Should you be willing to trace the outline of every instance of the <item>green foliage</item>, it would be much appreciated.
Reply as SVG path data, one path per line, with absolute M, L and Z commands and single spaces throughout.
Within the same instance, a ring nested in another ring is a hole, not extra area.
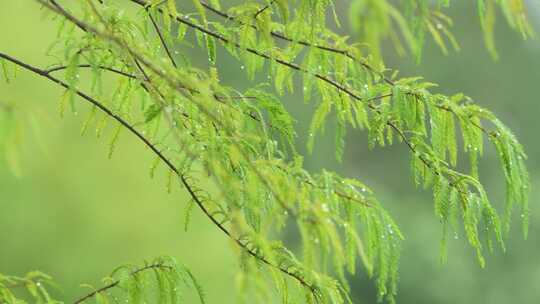
M 410 150 L 413 183 L 433 191 L 435 214 L 443 224 L 442 255 L 444 260 L 447 234 L 462 222 L 467 240 L 477 254 L 480 265 L 484 267 L 483 247 L 492 250 L 494 240 L 504 249 L 503 235 L 510 227 L 511 214 L 516 204 L 521 208 L 525 236 L 528 222 L 528 174 L 524 162 L 527 155 L 510 130 L 499 119 L 462 94 L 447 96 L 432 92 L 434 85 L 419 78 L 397 78 L 397 73 L 383 68 L 380 46 L 386 36 L 393 40 L 399 52 L 404 51 L 403 42 L 419 59 L 427 32 L 446 54 L 449 47 L 460 48 L 450 30 L 451 20 L 442 11 L 450 2 L 413 0 L 394 5 L 390 1 L 358 0 L 352 2 L 350 20 L 360 37 L 353 43 L 328 28 L 329 23 L 341 24 L 331 0 L 268 1 L 265 5 L 252 0 L 224 10 L 219 1 L 183 3 L 139 0 L 113 1 L 81 0 L 68 8 L 54 1 L 37 0 L 59 24 L 58 39 L 49 49 L 59 60 L 51 69 L 38 69 L 0 52 L 6 80 L 11 80 L 10 69 L 16 66 L 48 79 L 64 89 L 59 111 L 77 113 L 76 96 L 91 106 L 82 131 L 95 126 L 97 136 L 109 136 L 110 157 L 124 134 L 131 133 L 157 157 L 150 167 L 151 177 L 165 166 L 169 193 L 177 182 L 192 197 L 185 207 L 185 229 L 196 206 L 237 247 L 240 264 L 237 286 L 244 302 L 267 302 L 350 303 L 347 276 L 360 269 L 375 280 L 379 299 L 394 303 L 398 282 L 398 265 L 403 236 L 396 223 L 364 183 L 327 171 L 316 173 L 306 171 L 295 147 L 295 119 L 289 114 L 277 95 L 292 94 L 301 80 L 304 100 L 316 106 L 309 131 L 308 149 L 314 150 L 316 133 L 323 132 L 329 119 L 336 122 L 336 158 L 342 158 L 348 128 L 368 130 L 370 148 L 401 143 Z M 144 302 L 148 296 L 157 295 L 161 303 L 182 301 L 177 286 L 184 285 L 196 290 L 202 303 L 205 297 L 190 271 L 166 258 L 137 269 L 122 267 L 104 282 L 120 289 L 130 302 Z M 502 221 L 479 180 L 478 164 L 486 138 L 493 143 L 500 157 L 507 188 L 506 208 Z M 499 5 L 510 25 L 528 37 L 531 31 L 521 10 L 521 0 L 478 2 L 488 47 L 493 54 L 491 5 Z M 219 63 L 227 53 L 236 58 L 250 80 L 262 73 L 269 81 L 242 92 L 225 85 L 227 76 L 220 74 Z M 197 67 L 189 59 L 189 48 L 208 53 L 208 64 Z M 284 234 L 293 229 L 300 235 L 297 246 L 288 246 L 282 241 Z M 98 303 L 109 303 L 109 294 L 93 289 Z M 7 278 L 3 281 L 33 285 L 33 278 Z M 469 154 L 469 173 L 460 172 L 463 154 Z M 8 300 L 11 285 L 1 285 Z M 144 281 L 152 281 L 158 288 L 148 288 Z M 144 269 L 156 272 L 152 278 Z M 107 125 L 114 129 L 108 134 Z
M 25 293 L 27 298 L 29 298 L 35 303 L 47 303 L 54 304 L 59 302 L 52 299 L 47 288 L 53 285 L 51 276 L 36 271 L 29 273 L 23 277 L 8 276 L 0 275 L 0 299 L 7 304 L 19 304 L 28 303 L 27 301 L 18 298 L 18 293 Z
M 179 264 L 173 259 L 169 257 L 158 258 L 142 267 L 137 267 L 128 265 L 117 268 L 110 276 L 103 279 L 104 287 L 96 288 L 86 284 L 82 286 L 92 291 L 74 302 L 80 303 L 93 301 L 100 304 L 116 303 L 122 300 L 131 303 L 185 303 L 186 288 L 196 294 L 201 304 L 205 304 L 205 294 L 200 285 L 190 270 Z M 0 276 L 0 299 L 7 304 L 42 303 L 53 304 L 62 302 L 52 299 L 48 288 L 56 286 L 49 275 L 38 272 L 30 272 L 24 277 Z
M 452 21 L 443 11 L 450 6 L 450 1 L 446 0 L 432 1 L 423 0 L 397 1 L 396 5 L 392 1 L 368 0 L 354 0 L 351 6 L 349 19 L 352 27 L 361 35 L 361 42 L 369 46 L 371 53 L 376 61 L 380 61 L 381 51 L 381 43 L 386 39 L 390 39 L 399 54 L 404 54 L 407 48 L 420 60 L 426 36 L 430 36 L 445 55 L 450 47 L 457 51 L 461 48 L 451 31 Z M 501 11 L 509 26 L 521 34 L 524 39 L 535 35 L 528 21 L 524 2 L 520 0 L 476 0 L 476 7 L 478 11 L 481 26 L 484 32 L 484 38 L 486 46 L 493 58 L 498 58 L 495 46 L 494 29 L 498 9 Z M 470 9 L 475 9 L 473 4 Z

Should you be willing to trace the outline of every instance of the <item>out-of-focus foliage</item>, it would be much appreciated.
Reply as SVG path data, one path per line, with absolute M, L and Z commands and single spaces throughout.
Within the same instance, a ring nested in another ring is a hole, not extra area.
M 400 1 L 376 0 L 354 0 L 349 11 L 351 27 L 361 33 L 361 42 L 369 48 L 376 60 L 380 60 L 382 43 L 386 38 L 391 40 L 398 54 L 404 54 L 407 48 L 415 55 L 416 59 L 420 61 L 426 38 L 430 37 L 445 55 L 450 48 L 460 50 L 458 40 L 452 32 L 453 20 L 446 13 L 451 4 L 449 0 L 430 1 L 426 0 Z M 499 11 L 508 24 L 525 38 L 533 37 L 534 33 L 528 20 L 524 0 L 475 0 L 468 3 L 464 10 L 476 10 L 483 33 L 485 44 L 493 58 L 497 58 L 494 34 L 494 28 Z

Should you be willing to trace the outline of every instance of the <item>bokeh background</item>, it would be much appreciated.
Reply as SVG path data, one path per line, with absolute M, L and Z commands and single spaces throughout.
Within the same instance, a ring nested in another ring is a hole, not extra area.
M 117 266 L 126 263 L 139 263 L 160 255 L 171 255 L 190 267 L 204 285 L 210 303 L 236 303 L 233 289 L 236 261 L 230 242 L 196 211 L 190 230 L 183 231 L 182 209 L 188 198 L 181 189 L 175 188 L 171 194 L 166 193 L 165 171 L 152 179 L 148 176 L 152 155 L 125 132 L 111 161 L 107 159 L 109 135 L 97 140 L 92 134 L 80 137 L 80 128 L 85 116 L 68 114 L 63 119 L 58 116 L 58 99 L 63 92 L 47 81 L 20 71 L 18 78 L 10 84 L 0 84 L 0 100 L 21 108 L 26 124 L 20 157 L 22 175 L 16 178 L 4 161 L 0 161 L 0 273 L 20 275 L 32 270 L 40 270 L 52 275 L 62 288 L 59 298 L 69 301 L 85 292 L 80 283 L 99 284 L 99 280 Z M 412 58 L 399 58 L 389 49 L 385 54 L 388 66 L 398 68 L 402 75 L 420 75 L 440 85 L 439 92 L 449 94 L 463 92 L 494 112 L 514 130 L 528 152 L 532 183 L 530 239 L 522 240 L 518 213 L 505 252 L 498 251 L 487 257 L 487 268 L 480 269 L 473 252 L 461 235 L 450 241 L 447 264 L 439 264 L 439 244 L 441 228 L 433 214 L 431 192 L 415 189 L 409 174 L 407 150 L 401 145 L 368 151 L 365 133 L 350 131 L 343 163 L 335 162 L 332 137 L 318 139 L 314 155 L 306 155 L 306 165 L 312 171 L 329 168 L 346 176 L 358 178 L 372 187 L 399 224 L 406 237 L 401 265 L 398 303 L 538 303 L 540 299 L 540 215 L 539 208 L 540 160 L 538 83 L 540 79 L 540 40 L 524 41 L 499 18 L 496 35 L 500 60 L 494 63 L 485 49 L 474 5 L 454 1 L 450 14 L 455 20 L 454 31 L 463 49 L 445 56 L 430 42 L 420 65 L 415 64 Z M 13 54 L 33 64 L 45 66 L 55 61 L 43 55 L 55 36 L 55 25 L 46 19 L 33 1 L 0 1 L 0 51 Z M 489 149 L 481 165 L 481 177 L 494 203 L 501 209 L 504 198 L 504 181 L 494 149 Z M 304 150 L 309 116 L 300 96 L 289 96 L 283 99 L 298 122 L 300 152 Z M 350 279 L 356 303 L 374 303 L 376 294 L 374 286 L 360 268 L 358 276 Z M 246 87 L 246 81 L 239 71 L 239 63 L 222 55 L 219 61 L 225 71 L 238 78 L 226 78 L 230 85 L 240 88 Z M 540 3 L 528 0 L 531 20 L 536 31 L 540 32 Z M 193 51 L 193 57 L 202 52 Z M 79 111 L 86 113 L 84 105 Z

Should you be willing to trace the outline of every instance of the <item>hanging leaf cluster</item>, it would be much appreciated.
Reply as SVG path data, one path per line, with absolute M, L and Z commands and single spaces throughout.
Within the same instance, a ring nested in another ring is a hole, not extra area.
M 348 18 L 357 35 L 353 40 L 329 29 L 344 24 L 338 12 L 344 4 L 329 0 L 247 1 L 235 6 L 218 0 L 189 2 L 137 0 L 114 1 L 80 0 L 70 4 L 59 1 L 36 0 L 58 24 L 58 40 L 51 43 L 49 52 L 58 58 L 54 65 L 41 69 L 27 64 L 12 56 L 0 53 L 5 80 L 10 80 L 16 68 L 31 72 L 57 84 L 62 90 L 59 99 L 59 114 L 85 113 L 81 134 L 94 130 L 97 137 L 107 137 L 111 159 L 123 136 L 134 135 L 156 158 L 149 166 L 151 176 L 166 174 L 168 192 L 180 185 L 191 199 L 183 205 L 186 230 L 193 212 L 200 211 L 238 248 L 238 292 L 243 301 L 267 302 L 350 303 L 348 276 L 360 271 L 374 278 L 380 300 L 394 301 L 397 291 L 399 258 L 403 236 L 393 218 L 364 183 L 328 171 L 308 172 L 296 147 L 295 118 L 288 113 L 281 96 L 300 90 L 306 102 L 315 106 L 309 130 L 308 148 L 311 152 L 317 144 L 316 139 L 330 121 L 335 122 L 335 155 L 339 161 L 346 149 L 346 131 L 357 128 L 369 133 L 368 147 L 403 145 L 410 151 L 410 167 L 413 184 L 433 191 L 435 214 L 443 224 L 442 253 L 444 259 L 447 235 L 463 230 L 480 263 L 484 267 L 484 248 L 493 249 L 495 243 L 502 248 L 515 205 L 521 210 L 525 236 L 528 222 L 528 175 L 525 164 L 526 155 L 513 133 L 493 114 L 462 94 L 447 96 L 434 92 L 436 85 L 419 77 L 397 78 L 397 73 L 384 67 L 380 47 L 384 39 L 391 38 L 399 53 L 409 49 L 419 60 L 426 35 L 430 35 L 443 52 L 460 47 L 450 30 L 453 21 L 443 13 L 450 1 L 408 1 L 352 0 Z M 159 296 L 159 303 L 180 302 L 179 284 L 195 289 L 204 303 L 204 294 L 190 272 L 167 259 L 148 264 L 144 269 L 120 268 L 106 283 L 118 286 L 131 302 L 141 303 L 150 295 Z M 493 205 L 479 179 L 478 163 L 488 140 L 498 152 L 508 194 L 502 216 Z M 488 48 L 494 55 L 493 28 L 495 9 L 499 7 L 510 25 L 527 37 L 531 35 L 521 0 L 505 1 L 477 1 Z M 26 278 L 0 277 L 0 291 L 8 303 L 17 303 L 9 285 L 22 283 L 36 299 L 49 299 L 34 282 L 49 281 L 46 276 L 32 274 Z M 241 91 L 229 85 L 220 63 L 233 57 L 254 87 Z M 282 239 L 293 229 L 299 236 L 297 244 L 286 244 Z M 112 294 L 98 291 L 94 293 L 99 303 L 108 303 Z M 193 61 L 194 51 L 207 53 L 208 63 Z M 146 287 L 142 280 L 154 281 L 154 288 Z

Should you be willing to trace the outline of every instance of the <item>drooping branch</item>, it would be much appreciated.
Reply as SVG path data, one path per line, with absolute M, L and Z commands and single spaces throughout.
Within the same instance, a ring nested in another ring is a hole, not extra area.
M 254 19 L 258 17 L 259 15 L 268 9 L 274 4 L 276 0 L 271 0 L 270 2 L 265 5 L 255 13 L 253 17 Z
M 298 43 L 305 46 L 314 47 L 329 52 L 344 56 L 360 64 L 364 69 L 379 76 L 384 82 L 390 86 L 391 93 L 384 94 L 370 99 L 363 98 L 347 85 L 338 82 L 329 76 L 317 72 L 313 72 L 293 62 L 274 57 L 251 47 L 241 45 L 235 41 L 219 33 L 197 25 L 184 17 L 173 15 L 162 9 L 160 13 L 167 14 L 173 19 L 199 32 L 212 37 L 226 46 L 232 46 L 244 52 L 250 53 L 271 62 L 275 62 L 297 72 L 313 77 L 335 88 L 340 92 L 349 96 L 355 101 L 365 103 L 372 112 L 379 115 L 383 114 L 372 101 L 388 97 L 393 98 L 395 88 L 398 84 L 377 71 L 367 63 L 354 57 L 350 52 L 331 47 L 313 45 L 296 41 L 280 33 L 274 32 L 271 36 L 284 40 Z M 384 124 L 394 131 L 411 152 L 413 158 L 417 158 L 438 180 L 447 181 L 450 188 L 457 191 L 462 204 L 463 212 L 467 210 L 470 204 L 470 194 L 475 193 L 487 199 L 485 191 L 477 179 L 476 170 L 473 166 L 473 176 L 469 176 L 456 171 L 443 160 L 438 160 L 438 157 L 430 157 L 429 152 L 425 154 L 416 147 L 415 138 L 409 138 L 400 126 L 400 122 L 384 119 Z M 512 140 L 513 135 L 506 132 L 504 127 L 498 122 L 493 120 L 480 111 L 468 111 L 460 105 L 456 108 L 435 102 L 430 97 L 415 91 L 407 91 L 402 93 L 409 96 L 413 102 L 409 106 L 414 107 L 414 103 L 423 103 L 427 106 L 436 108 L 450 113 L 458 119 L 481 131 L 499 150 L 502 142 L 498 137 L 503 133 Z M 495 125 L 497 131 L 489 131 L 481 125 L 481 120 L 487 120 Z M 512 170 L 504 167 L 507 180 L 507 191 L 514 191 L 508 186 L 509 178 L 513 179 L 515 172 L 510 174 L 506 171 Z M 236 19 L 220 11 L 213 11 L 219 15 L 230 20 Z M 521 164 L 520 174 L 526 181 L 528 174 Z M 474 155 L 476 148 L 471 153 L 471 165 L 476 161 Z M 492 221 L 496 235 L 498 230 L 497 225 L 498 220 Z M 470 243 L 478 249 L 476 240 L 470 238 Z M 433 186 L 434 194 L 437 197 L 437 186 Z M 129 0 L 139 4 L 145 0 Z M 523 202 L 527 200 L 525 194 L 521 194 Z M 502 246 L 502 240 L 499 235 L 497 237 Z M 257 26 L 251 24 L 250 26 L 257 30 Z M 481 265 L 483 265 L 483 260 L 479 254 Z M 433 143 L 425 146 L 431 148 Z M 520 144 L 514 141 L 513 146 Z M 209 5 L 204 6 L 209 9 Z
M 370 203 L 337 190 L 333 190 L 334 193 L 340 197 L 360 204 L 368 207 L 372 207 Z M 257 98 L 252 96 L 222 96 L 214 93 L 213 96 L 216 100 L 228 106 L 226 102 L 227 99 L 252 99 Z M 168 48 L 161 32 L 155 20 L 153 22 L 154 28 L 158 34 L 160 41 L 165 49 L 169 49 Z M 125 74 L 123 75 L 130 78 L 139 79 L 134 75 L 125 73 L 110 67 L 102 67 L 105 69 L 120 74 Z M 389 97 L 390 95 L 382 95 L 370 98 L 366 101 L 370 102 Z M 78 20 L 79 28 L 86 32 L 89 32 L 88 26 Z M 262 123 L 260 118 L 252 113 L 244 113 L 254 120 Z M 59 4 L 55 2 L 54 6 L 59 9 L 60 9 L 62 14 L 69 14 Z M 195 89 L 189 88 L 181 85 L 181 89 L 185 89 L 192 93 L 200 93 Z M 281 205 L 286 209 L 288 213 L 292 215 L 295 213 L 282 202 Z M 67 66 L 58 67 L 47 70 L 51 72 L 67 68 Z M 135 56 L 135 57 L 139 71 L 143 71 L 139 61 L 139 57 Z M 302 180 L 302 182 L 317 188 L 317 186 L 307 180 Z M 174 60 L 170 55 L 168 55 L 170 62 L 176 67 Z M 147 92 L 149 90 L 147 86 L 149 84 L 140 83 Z M 143 76 L 147 82 L 150 82 L 148 75 Z M 91 65 L 79 65 L 83 68 L 91 67 Z M 275 128 L 270 123 L 269 128 Z M 74 19 L 73 15 L 70 19 Z M 169 50 L 166 54 L 170 54 Z M 154 72 L 157 68 L 153 68 Z M 159 95 L 163 98 L 162 94 Z M 150 12 L 148 12 L 150 16 Z
M 304 40 L 296 40 L 283 33 L 272 30 L 270 32 L 271 36 L 284 41 L 295 43 L 311 48 L 316 48 L 324 51 L 341 55 L 346 57 L 358 64 L 368 71 L 378 76 L 385 82 L 392 87 L 396 86 L 396 82 L 386 76 L 383 72 L 379 71 L 371 65 L 365 60 L 360 59 L 347 50 L 328 45 L 314 44 Z M 225 12 L 214 7 L 205 1 L 201 0 L 199 1 L 204 8 L 218 16 L 231 20 L 237 21 L 241 25 L 245 25 L 245 24 Z M 493 132 L 491 132 L 479 125 L 472 122 L 471 123 L 476 127 L 480 129 L 487 137 L 493 136 Z M 440 109 L 451 112 L 454 116 L 458 117 L 458 114 L 450 108 L 439 105 L 435 105 Z M 393 97 L 394 93 L 390 93 L 367 100 L 368 102 L 387 97 Z M 422 99 L 422 96 L 413 92 L 406 92 L 406 94 Z M 260 32 L 260 29 L 254 24 L 249 24 L 250 27 Z M 268 6 L 264 7 L 268 9 Z
M 224 44 L 229 45 L 252 54 L 269 61 L 275 62 L 286 67 L 298 72 L 309 75 L 333 87 L 339 91 L 349 96 L 356 101 L 365 103 L 369 109 L 377 115 L 383 114 L 378 107 L 371 102 L 395 95 L 390 93 L 370 98 L 363 98 L 351 88 L 334 80 L 329 76 L 316 72 L 312 72 L 293 62 L 273 57 L 259 50 L 249 47 L 243 46 L 236 42 L 231 40 L 219 33 L 197 24 L 179 15 L 172 15 L 164 9 L 158 7 L 157 10 L 163 14 L 168 14 L 170 18 L 199 32 L 214 38 Z M 391 129 L 394 130 L 399 138 L 403 141 L 414 156 L 416 157 L 437 176 L 446 176 L 450 181 L 450 186 L 454 188 L 465 198 L 466 196 L 462 188 L 458 187 L 459 179 L 454 178 L 451 173 L 459 173 L 447 167 L 445 172 L 441 171 L 434 163 L 422 155 L 400 127 L 394 121 L 388 120 L 384 123 Z M 397 84 L 386 77 L 367 63 L 353 56 L 350 52 L 329 46 L 311 44 L 303 40 L 297 41 L 279 32 L 273 32 L 272 36 L 287 41 L 298 43 L 305 46 L 317 48 L 326 51 L 342 55 L 358 63 L 367 70 L 378 75 L 381 79 L 392 87 Z M 207 9 L 212 11 L 220 16 L 232 20 L 236 18 L 214 8 L 203 1 L 200 3 Z M 131 2 L 139 5 L 145 7 L 151 4 L 146 0 L 128 0 Z M 436 107 L 450 112 L 458 118 L 458 114 L 450 108 L 435 103 Z M 477 124 L 473 124 L 490 138 L 494 133 L 489 131 Z M 406 92 L 407 95 L 411 95 L 418 98 L 423 97 L 413 92 Z M 249 25 L 256 29 L 256 25 Z M 415 99 L 417 103 L 420 100 Z
M 343 55 L 347 57 L 353 61 L 359 64 L 364 68 L 374 74 L 379 76 L 382 80 L 391 85 L 396 84 L 392 80 L 385 76 L 384 74 L 373 67 L 364 60 L 358 58 L 346 50 L 327 45 L 315 44 L 309 42 L 305 40 L 296 40 L 288 36 L 283 33 L 277 31 L 271 30 L 270 35 L 278 39 L 288 42 L 296 43 L 307 47 L 314 48 L 333 53 Z M 204 8 L 217 15 L 227 19 L 237 21 L 241 25 L 245 25 L 245 24 L 223 11 L 219 10 L 203 0 L 199 1 Z M 249 24 L 249 26 L 256 30 L 260 29 L 254 24 Z M 269 8 L 265 5 L 265 9 Z
M 174 79 L 165 75 L 165 72 L 137 52 L 120 37 L 119 37 L 114 34 L 105 32 L 77 18 L 61 6 L 56 3 L 53 5 L 45 0 L 35 0 L 39 3 L 72 22 L 85 31 L 101 37 L 125 49 L 127 53 L 131 56 L 138 62 L 146 67 L 153 73 L 165 81 L 170 87 L 176 89 L 180 94 L 184 95 L 183 90 L 191 90 L 190 88 L 176 78 Z M 242 149 L 238 149 L 240 153 L 257 176 L 273 194 L 276 199 L 282 207 L 289 212 L 293 212 L 287 205 L 284 199 L 279 195 L 275 191 L 271 186 L 270 183 L 249 160 Z M 213 114 L 192 99 L 187 96 L 185 97 L 195 103 L 202 112 L 217 123 L 220 123 Z M 94 12 L 105 26 L 106 23 L 101 16 L 100 16 L 91 0 L 86 0 Z M 157 9 L 161 11 L 161 7 Z M 230 131 L 225 128 L 225 131 Z
M 79 304 L 84 302 L 92 298 L 98 294 L 103 293 L 117 286 L 121 283 L 121 280 L 116 280 L 79 298 L 72 303 L 75 304 Z M 150 270 L 159 269 L 164 270 L 172 270 L 173 267 L 166 265 L 162 263 L 157 263 L 155 264 L 151 264 L 137 269 L 129 273 L 129 277 L 134 277 L 143 272 Z
M 286 67 L 304 74 L 309 75 L 333 87 L 339 92 L 347 95 L 356 101 L 366 103 L 368 108 L 376 114 L 382 116 L 384 113 L 380 110 L 378 106 L 372 103 L 373 98 L 363 98 L 352 88 L 344 84 L 339 83 L 330 76 L 316 72 L 312 72 L 301 66 L 293 62 L 274 57 L 266 53 L 250 47 L 246 47 L 219 33 L 213 31 L 177 14 L 173 14 L 162 8 L 158 7 L 158 11 L 183 24 L 226 45 L 232 46 L 238 49 L 255 55 L 270 61 L 275 62 Z M 434 175 L 442 177 L 441 179 L 448 182 L 450 187 L 454 188 L 459 194 L 463 209 L 465 212 L 470 201 L 468 196 L 476 190 L 477 194 L 487 199 L 483 188 L 479 182 L 473 177 L 459 173 L 453 170 L 443 161 L 440 162 L 436 157 L 429 157 L 429 152 L 425 154 L 419 152 L 413 142 L 415 138 L 409 139 L 406 135 L 406 131 L 401 130 L 399 121 L 395 122 L 386 118 L 381 122 L 395 132 L 398 136 L 407 146 L 412 153 L 425 167 L 430 169 Z M 149 62 L 139 56 L 139 61 L 159 77 L 164 77 L 163 73 Z M 182 82 L 177 79 L 163 78 L 169 85 L 180 92 L 183 87 Z M 110 34 L 105 34 L 104 37 L 114 43 L 122 45 L 122 42 L 116 37 L 111 37 Z M 469 241 L 480 252 L 479 242 L 472 235 Z M 129 0 L 144 7 L 151 3 L 143 0 Z M 70 15 L 68 19 L 82 25 L 85 23 Z M 262 182 L 267 182 L 255 167 L 254 171 Z M 282 207 L 286 207 L 282 199 L 278 196 L 275 197 Z M 499 220 L 495 220 L 494 224 L 496 233 L 499 231 L 496 224 Z M 479 252 L 479 257 L 483 266 L 483 259 Z M 133 52 L 128 46 L 128 54 Z M 268 184 L 264 186 L 273 191 Z M 385 94 L 388 98 L 394 94 Z M 376 100 L 380 99 L 380 96 L 374 99 Z M 434 195 L 437 191 L 434 187 Z M 204 113 L 206 109 L 201 108 Z M 430 147 L 429 143 L 425 147 Z M 468 188 L 472 186 L 472 191 Z M 243 155 L 242 158 L 247 159 Z M 63 14 L 66 12 L 59 12 Z
M 132 79 L 136 79 L 137 77 L 136 76 L 112 67 L 104 66 L 103 65 L 97 66 L 93 66 L 89 64 L 80 64 L 75 67 L 78 68 L 97 68 L 103 70 L 109 71 Z M 53 67 L 45 70 L 43 71 L 47 73 L 48 74 L 68 69 L 70 67 L 66 65 L 60 65 L 62 66 Z
M 184 188 L 186 189 L 193 200 L 211 222 L 229 238 L 251 256 L 263 263 L 278 270 L 294 279 L 311 292 L 317 298 L 318 292 L 316 288 L 309 283 L 300 275 L 278 265 L 271 263 L 268 259 L 249 248 L 246 244 L 236 237 L 217 219 L 212 215 L 210 210 L 206 207 L 204 203 L 198 196 L 195 189 L 188 181 L 189 178 L 181 172 L 178 169 L 157 147 L 131 124 L 108 108 L 103 104 L 94 98 L 79 90 L 75 90 L 75 94 L 82 98 L 119 123 L 148 147 L 179 179 Z M 26 63 L 18 59 L 0 52 L 0 58 L 4 59 L 35 74 L 45 78 L 53 82 L 66 89 L 71 88 L 68 84 L 61 80 L 51 75 L 47 71 Z
M 154 18 L 149 10 L 147 6 L 146 10 L 153 27 L 155 30 L 164 49 L 172 65 L 176 68 L 178 68 L 178 67 L 167 44 L 159 27 Z
M 176 16 L 171 14 L 159 7 L 156 9 L 163 14 L 168 14 L 173 19 L 193 29 L 216 39 L 227 45 L 231 45 L 239 49 L 243 50 L 260 57 L 287 67 L 298 72 L 310 75 L 335 88 L 339 91 L 349 96 L 359 102 L 365 102 L 369 109 L 375 113 L 380 115 L 381 111 L 371 102 L 379 99 L 392 96 L 392 94 L 387 94 L 373 98 L 366 99 L 361 97 L 352 89 L 338 82 L 323 74 L 309 71 L 297 64 L 278 58 L 274 58 L 267 54 L 252 48 L 243 46 L 238 43 L 231 40 L 220 34 L 194 23 L 187 19 L 180 16 Z M 414 155 L 419 158 L 426 167 L 433 171 L 435 175 L 440 175 L 444 173 L 439 172 L 431 162 L 418 152 L 414 145 L 400 128 L 393 122 L 389 120 L 384 123 L 396 132 L 400 138 Z M 151 4 L 146 0 L 128 0 L 143 7 L 147 7 Z M 462 189 L 458 188 L 452 176 L 448 176 L 452 181 L 451 185 L 455 187 L 461 193 Z

